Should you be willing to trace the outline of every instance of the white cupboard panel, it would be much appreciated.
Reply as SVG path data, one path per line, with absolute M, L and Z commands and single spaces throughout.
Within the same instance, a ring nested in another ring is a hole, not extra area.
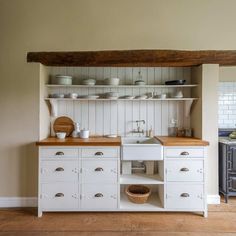
M 41 187 L 41 205 L 42 209 L 48 210 L 53 209 L 59 210 L 60 209 L 64 210 L 68 209 L 74 209 L 78 208 L 79 204 L 78 184 L 70 183 L 63 183 L 65 184 L 59 183 L 49 183 L 47 184 L 42 184 Z
M 169 209 L 203 209 L 204 207 L 204 185 L 200 184 L 196 184 L 196 185 L 192 184 L 180 183 L 181 184 L 173 183 L 174 184 L 170 183 L 167 184 L 166 193 L 166 207 Z
M 187 182 L 196 181 L 202 182 L 204 179 L 204 167 L 203 160 L 197 160 L 191 159 L 193 160 L 187 159 L 189 160 L 170 160 L 166 161 L 166 180 L 169 181 L 183 181 Z
M 85 185 L 82 185 L 81 200 L 81 209 L 104 209 L 102 210 L 111 209 L 116 209 L 118 206 L 118 200 L 117 185 L 113 184 L 104 184 L 98 185 L 89 184 Z
M 90 159 L 83 159 L 82 162 L 82 172 L 81 179 L 82 183 L 117 183 L 118 181 L 118 171 L 117 160 L 110 159 L 102 160 L 92 158 Z
M 42 161 L 41 166 L 41 180 L 44 181 L 78 181 L 79 172 L 78 161 L 62 160 L 51 160 L 49 161 Z

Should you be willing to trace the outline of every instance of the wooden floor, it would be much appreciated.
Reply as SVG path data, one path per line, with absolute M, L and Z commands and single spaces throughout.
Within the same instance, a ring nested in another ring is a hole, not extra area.
M 168 236 L 166 235 L 177 236 L 181 235 L 190 236 L 214 236 L 224 235 L 231 236 L 236 236 L 236 198 L 230 198 L 228 205 L 224 203 L 220 205 L 210 206 L 208 219 L 193 213 L 45 213 L 42 218 L 37 218 L 36 213 L 36 209 L 0 209 L 0 236 L 4 235 L 9 236 L 13 235 L 22 236 L 27 236 L 31 235 L 35 236 L 44 235 L 60 236 L 69 235 L 90 236 L 94 235 L 105 236 L 123 236 L 127 235 L 154 236 Z

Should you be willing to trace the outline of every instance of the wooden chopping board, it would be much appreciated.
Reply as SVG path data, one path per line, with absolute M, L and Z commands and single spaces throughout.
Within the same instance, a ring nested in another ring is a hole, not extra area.
M 66 135 L 67 137 L 70 136 L 74 129 L 74 124 L 72 119 L 68 117 L 64 116 L 60 116 L 62 117 L 59 117 L 55 120 L 53 125 L 53 129 L 55 133 L 60 132 L 66 132 Z

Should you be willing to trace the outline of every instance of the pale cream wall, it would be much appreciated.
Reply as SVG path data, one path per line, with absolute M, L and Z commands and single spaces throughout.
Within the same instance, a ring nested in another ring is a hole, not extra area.
M 222 82 L 236 82 L 236 67 L 220 67 L 219 80 Z
M 0 106 L 1 116 L 0 128 L 1 132 L 0 153 L 0 196 L 35 196 L 37 191 L 36 180 L 36 149 L 33 142 L 37 140 L 39 135 L 39 108 L 39 94 L 38 67 L 31 64 L 26 64 L 26 52 L 31 51 L 92 50 L 113 49 L 144 49 L 148 48 L 159 49 L 235 49 L 236 33 L 231 23 L 236 21 L 236 0 L 118 0 L 11 0 L 0 0 Z

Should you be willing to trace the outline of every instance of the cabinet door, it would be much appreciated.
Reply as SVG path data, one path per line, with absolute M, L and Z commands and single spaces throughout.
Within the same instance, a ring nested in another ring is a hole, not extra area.
M 74 183 L 68 183 L 64 182 L 66 183 L 54 183 L 42 184 L 41 189 L 41 204 L 43 209 L 46 210 L 53 210 L 51 209 L 60 210 L 64 210 L 77 209 L 79 205 L 79 203 L 78 184 Z
M 230 176 L 228 180 L 228 188 L 229 192 L 236 192 L 236 176 Z
M 117 188 L 118 190 L 117 184 L 96 184 L 98 185 L 90 184 L 82 184 L 81 205 L 81 209 L 99 209 L 103 210 L 110 209 L 116 209 L 118 206 L 118 199 Z
M 174 182 L 179 181 L 184 181 L 188 182 L 193 181 L 197 181 L 202 182 L 204 179 L 204 173 L 203 160 L 198 160 L 194 159 L 190 160 L 186 160 L 180 159 L 182 160 L 170 160 L 166 161 L 166 177 L 167 181 L 170 181 Z
M 62 160 L 50 160 L 48 161 L 42 161 L 41 168 L 41 181 L 45 182 L 52 181 L 78 181 L 79 170 L 78 167 L 78 161 Z
M 203 209 L 204 207 L 204 185 L 200 184 L 180 183 L 181 184 L 173 183 L 168 183 L 167 185 L 166 200 L 166 207 L 169 209 Z
M 232 172 L 236 173 L 236 146 L 231 146 L 230 148 L 230 152 L 228 154 L 228 161 L 227 159 L 228 163 L 228 172 L 229 172 L 233 173 Z
M 117 160 L 115 159 L 98 160 L 95 158 L 90 158 L 88 159 L 83 159 L 82 162 L 82 170 L 81 179 L 82 183 L 117 183 L 118 181 L 118 171 Z

